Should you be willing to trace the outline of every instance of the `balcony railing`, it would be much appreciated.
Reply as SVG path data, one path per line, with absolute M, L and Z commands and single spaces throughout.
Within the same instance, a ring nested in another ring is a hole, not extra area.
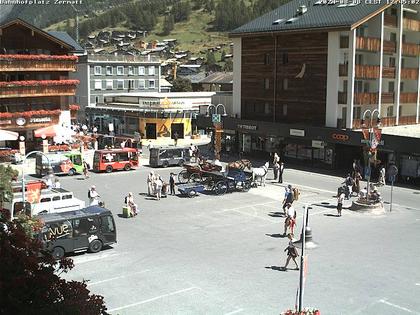
M 384 40 L 383 43 L 383 50 L 384 54 L 392 54 L 396 52 L 396 42 Z
M 382 72 L 382 77 L 385 78 L 395 78 L 395 67 L 383 67 Z
M 378 93 L 355 93 L 354 96 L 354 104 L 357 105 L 363 105 L 378 104 Z
M 402 55 L 407 56 L 418 56 L 419 54 L 419 45 L 410 43 L 403 43 L 402 48 Z
M 385 127 L 392 126 L 396 125 L 396 117 L 381 117 L 381 127 Z M 369 128 L 368 127 L 370 126 L 366 125 L 362 125 L 361 119 L 353 119 L 353 129 Z
M 339 67 L 339 74 L 340 78 L 342 76 L 348 76 L 348 65 L 346 64 L 340 64 Z
M 76 71 L 76 65 L 77 57 L 75 56 L 44 55 L 0 55 L 0 71 L 4 72 L 21 71 L 72 71 L 72 72 Z
M 404 79 L 413 80 L 417 80 L 418 76 L 418 69 L 414 68 L 402 68 L 401 71 L 401 78 Z
M 418 97 L 417 92 L 411 93 L 412 92 L 407 92 L 405 93 L 401 93 L 400 96 L 400 103 L 416 103 Z
M 356 39 L 356 49 L 361 50 L 377 52 L 380 51 L 380 40 L 379 38 L 367 37 L 361 37 L 357 36 Z
M 381 96 L 381 102 L 387 104 L 393 104 L 394 102 L 394 93 L 392 92 L 383 92 Z
M 369 79 L 374 79 L 379 78 L 380 68 L 379 66 L 361 65 L 357 65 L 356 63 L 355 68 L 355 76 L 356 78 Z
M 401 125 L 409 125 L 416 124 L 416 116 L 414 115 L 412 116 L 400 116 L 399 119 L 398 124 Z
M 420 21 L 412 19 L 404 18 L 403 21 L 403 29 L 408 30 L 419 32 L 420 30 Z
M 387 26 L 393 27 L 397 27 L 397 17 L 392 15 L 386 14 L 384 16 L 384 25 Z
M 40 81 L 20 81 L 4 82 L 0 82 L 0 98 L 12 98 L 50 96 L 65 96 L 74 95 L 76 92 L 76 86 L 80 82 L 77 80 L 42 80 Z

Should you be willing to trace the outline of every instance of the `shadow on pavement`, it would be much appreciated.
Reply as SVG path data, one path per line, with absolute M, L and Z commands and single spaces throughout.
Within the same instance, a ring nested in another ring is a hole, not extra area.
M 286 238 L 287 236 L 288 235 L 280 234 L 266 234 L 264 235 L 269 236 L 275 238 Z
M 329 214 L 324 214 L 324 216 L 335 217 L 339 217 L 339 215 L 337 214 L 331 214 L 327 213 Z
M 285 217 L 285 214 L 282 212 L 270 212 L 268 215 L 272 217 Z
M 287 272 L 288 270 L 288 269 L 283 267 L 277 266 L 266 266 L 265 269 L 271 269 L 276 271 L 280 271 Z

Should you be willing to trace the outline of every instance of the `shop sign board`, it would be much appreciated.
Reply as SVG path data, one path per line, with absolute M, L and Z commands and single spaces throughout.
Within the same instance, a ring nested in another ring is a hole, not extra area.
M 291 136 L 295 136 L 304 137 L 305 135 L 305 130 L 295 129 L 290 129 L 290 134 Z
M 250 130 L 255 130 L 253 131 L 257 130 L 257 125 L 251 125 L 241 124 L 237 124 L 237 129 Z
M 221 115 L 219 114 L 212 114 L 212 123 L 216 124 L 217 123 L 221 123 Z
M 325 147 L 325 143 L 323 141 L 319 140 L 312 140 L 312 147 L 317 148 L 323 148 Z
M 344 142 L 349 140 L 349 136 L 345 134 L 341 134 L 335 133 L 331 135 L 331 138 L 334 140 L 342 141 Z

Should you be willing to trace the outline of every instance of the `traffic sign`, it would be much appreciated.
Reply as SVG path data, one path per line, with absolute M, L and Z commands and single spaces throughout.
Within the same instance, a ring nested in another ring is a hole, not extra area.
M 212 114 L 212 123 L 221 123 L 221 115 L 219 114 Z

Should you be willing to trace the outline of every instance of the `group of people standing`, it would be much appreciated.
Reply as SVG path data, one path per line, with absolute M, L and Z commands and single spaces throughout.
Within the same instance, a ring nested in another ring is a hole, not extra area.
M 284 162 L 280 161 L 280 158 L 278 154 L 274 152 L 273 157 L 273 166 L 274 180 L 278 180 L 278 183 L 283 183 L 283 182 Z
M 157 200 L 160 200 L 164 195 L 165 197 L 170 193 L 171 195 L 175 195 L 175 178 L 176 178 L 174 173 L 171 173 L 169 179 L 169 184 L 163 180 L 161 176 L 153 171 L 150 171 L 150 172 L 147 178 L 148 195 L 150 196 L 154 196 Z M 168 187 L 170 190 L 170 192 L 168 192 Z

